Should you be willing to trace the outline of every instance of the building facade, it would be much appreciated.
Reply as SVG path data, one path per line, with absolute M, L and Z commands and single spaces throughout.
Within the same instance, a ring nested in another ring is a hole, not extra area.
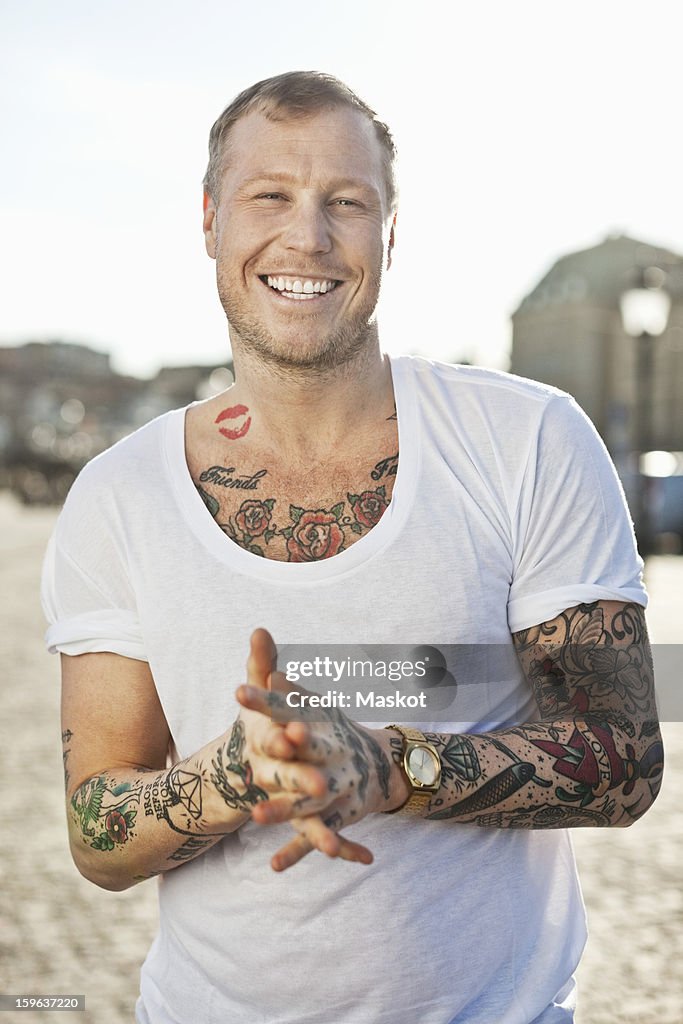
M 550 383 L 573 394 L 596 425 L 618 465 L 623 464 L 629 453 L 640 449 L 638 406 L 643 386 L 651 390 L 648 400 L 650 408 L 649 449 L 683 452 L 683 256 L 625 236 L 610 236 L 593 248 L 570 254 L 558 260 L 513 314 L 512 372 Z M 620 313 L 620 298 L 649 268 L 657 268 L 672 305 L 664 334 L 652 339 L 652 381 L 639 380 L 638 340 L 626 333 Z

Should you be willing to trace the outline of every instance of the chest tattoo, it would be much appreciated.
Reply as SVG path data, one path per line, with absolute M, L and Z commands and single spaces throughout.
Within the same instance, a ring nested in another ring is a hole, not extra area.
M 238 474 L 235 468 L 215 465 L 201 472 L 195 485 L 207 509 L 227 536 L 241 547 L 256 555 L 294 562 L 313 562 L 334 556 L 377 525 L 389 504 L 393 482 L 398 466 L 398 453 L 378 461 L 368 475 L 373 484 L 386 477 L 386 483 L 347 493 L 337 501 L 324 507 L 305 507 L 280 501 L 273 497 L 251 497 L 241 502 L 235 511 L 230 510 L 229 501 L 220 500 L 200 484 L 205 484 L 222 492 L 238 490 L 261 491 L 269 489 L 264 479 L 268 474 L 265 469 L 249 474 Z
M 398 453 L 379 461 L 371 472 L 370 475 L 373 480 L 379 480 L 384 476 L 396 476 L 398 468 Z
M 227 467 L 219 465 L 215 465 L 201 472 L 199 479 L 200 483 L 209 482 L 221 487 L 236 489 L 256 490 L 259 482 L 268 473 L 264 468 L 250 475 L 246 474 L 236 475 L 235 467 Z

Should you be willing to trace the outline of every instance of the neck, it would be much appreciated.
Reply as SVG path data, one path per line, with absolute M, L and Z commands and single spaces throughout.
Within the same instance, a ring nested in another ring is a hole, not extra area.
M 393 391 L 389 361 L 380 351 L 377 337 L 373 342 L 342 365 L 322 370 L 284 367 L 267 363 L 257 356 L 235 344 L 233 350 L 236 382 L 229 394 L 230 401 L 246 406 L 252 419 L 250 438 L 255 444 L 299 455 L 314 452 L 320 458 L 349 442 L 350 436 L 358 436 L 375 426 L 379 416 L 385 419 L 393 411 Z M 220 402 L 227 398 L 223 395 L 214 400 Z

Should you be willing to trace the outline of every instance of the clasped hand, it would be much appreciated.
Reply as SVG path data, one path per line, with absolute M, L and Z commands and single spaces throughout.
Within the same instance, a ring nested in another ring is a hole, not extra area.
M 370 812 L 390 810 L 405 798 L 405 784 L 391 758 L 388 732 L 381 730 L 371 730 L 361 726 L 336 709 L 297 709 L 297 720 L 292 721 L 293 711 L 286 701 L 286 693 L 296 690 L 275 667 L 276 648 L 267 630 L 259 629 L 252 634 L 247 670 L 247 684 L 239 687 L 236 693 L 245 734 L 244 759 L 249 762 L 254 783 L 269 794 L 268 799 L 255 804 L 251 816 L 258 825 L 289 821 L 298 834 L 272 856 L 271 865 L 277 871 L 285 870 L 316 849 L 332 857 L 368 864 L 373 860 L 371 850 L 339 834 L 342 827 L 359 821 Z

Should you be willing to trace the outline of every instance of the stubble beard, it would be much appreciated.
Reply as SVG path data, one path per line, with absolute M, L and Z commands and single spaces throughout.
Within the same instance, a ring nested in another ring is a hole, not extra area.
M 262 322 L 245 310 L 242 303 L 235 301 L 228 282 L 222 281 L 220 272 L 217 276 L 219 297 L 230 326 L 231 338 L 247 353 L 254 355 L 275 370 L 298 371 L 309 373 L 325 373 L 350 363 L 377 341 L 377 325 L 374 317 L 381 283 L 381 273 L 373 275 L 369 292 L 370 300 L 352 316 L 304 346 L 279 340 Z

